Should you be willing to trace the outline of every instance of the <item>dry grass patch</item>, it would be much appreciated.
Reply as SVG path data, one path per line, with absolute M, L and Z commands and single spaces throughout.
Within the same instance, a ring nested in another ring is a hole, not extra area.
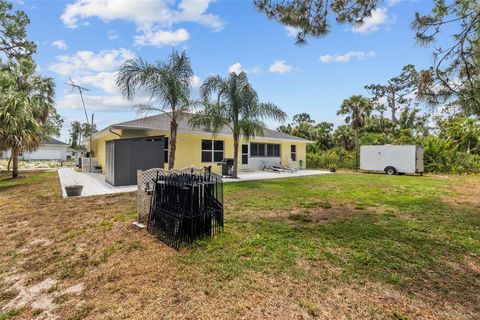
M 178 252 L 164 245 L 144 230 L 135 229 L 131 224 L 135 218 L 135 194 L 125 194 L 69 199 L 61 198 L 56 173 L 34 172 L 16 181 L 0 179 L 0 228 L 5 231 L 0 234 L 1 257 L 0 264 L 0 319 L 55 317 L 62 319 L 146 319 L 150 318 L 181 319 L 339 319 L 474 319 L 480 312 L 480 298 L 473 293 L 480 289 L 479 261 L 480 243 L 478 207 L 462 202 L 454 206 L 438 201 L 448 192 L 449 186 L 435 178 L 389 177 L 374 175 L 333 175 L 225 185 L 226 231 L 213 239 L 199 242 Z M 448 184 L 455 185 L 460 181 L 447 179 Z
M 453 186 L 454 193 L 443 197 L 443 201 L 447 203 L 460 205 L 464 205 L 475 206 L 480 209 L 480 178 L 477 176 L 467 176 L 460 177 L 456 176 L 452 176 L 448 178 L 456 182 Z

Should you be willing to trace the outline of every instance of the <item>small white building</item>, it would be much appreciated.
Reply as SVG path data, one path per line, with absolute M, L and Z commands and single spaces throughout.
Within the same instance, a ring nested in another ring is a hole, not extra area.
M 65 161 L 67 158 L 67 154 L 68 144 L 62 142 L 51 137 L 47 137 L 37 150 L 32 152 L 23 152 L 19 157 L 19 159 L 24 160 L 54 160 Z M 4 158 L 10 158 L 10 151 L 2 153 Z

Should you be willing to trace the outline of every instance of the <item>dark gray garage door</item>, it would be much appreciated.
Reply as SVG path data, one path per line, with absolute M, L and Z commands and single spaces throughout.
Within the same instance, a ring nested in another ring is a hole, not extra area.
M 114 186 L 135 185 L 137 182 L 137 170 L 145 170 L 153 168 L 164 168 L 164 137 L 143 137 L 141 138 L 121 139 L 106 141 L 106 158 L 104 171 L 106 175 L 106 181 Z

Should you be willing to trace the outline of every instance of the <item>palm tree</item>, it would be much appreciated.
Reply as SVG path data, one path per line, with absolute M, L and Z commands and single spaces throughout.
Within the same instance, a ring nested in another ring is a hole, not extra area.
M 333 139 L 335 143 L 335 144 L 348 151 L 350 151 L 354 150 L 355 146 L 355 142 L 353 137 L 351 137 L 355 134 L 353 133 L 351 127 L 346 125 L 341 125 L 336 128 L 336 129 L 333 134 Z
M 205 80 L 200 89 L 201 98 L 205 108 L 191 118 L 190 123 L 193 127 L 204 127 L 216 133 L 225 127 L 230 128 L 233 134 L 234 148 L 234 161 L 233 176 L 237 178 L 238 166 L 238 156 L 240 136 L 247 141 L 257 134 L 262 134 L 264 125 L 263 120 L 267 119 L 271 119 L 279 121 L 285 121 L 287 115 L 280 108 L 271 103 L 261 103 L 256 92 L 249 82 L 245 72 L 241 72 L 240 74 L 232 73 L 226 78 L 217 75 L 209 77 Z
M 151 111 L 159 111 L 167 115 L 170 119 L 170 150 L 168 167 L 173 170 L 175 159 L 177 130 L 179 117 L 181 114 L 189 111 L 193 105 L 190 96 L 191 84 L 193 73 L 191 66 L 190 61 L 185 52 L 179 53 L 173 50 L 166 62 L 158 61 L 153 64 L 146 62 L 140 58 L 127 60 L 121 67 L 117 77 L 116 82 L 120 89 L 123 96 L 129 100 L 133 100 L 138 90 L 142 90 L 150 95 L 150 100 L 160 105 L 159 107 L 148 104 L 138 104 L 134 107 L 138 113 L 147 113 Z
M 345 122 L 350 125 L 353 130 L 355 134 L 356 163 L 358 163 L 359 132 L 365 125 L 367 121 L 371 114 L 373 108 L 372 104 L 370 100 L 360 95 L 354 95 L 347 99 L 345 99 L 337 112 L 337 115 L 345 115 Z
M 37 149 L 41 143 L 42 139 L 42 128 L 38 121 L 36 120 L 32 111 L 32 101 L 27 97 L 19 95 L 15 89 L 9 88 L 2 90 L 0 97 L 0 121 L 1 125 L 0 132 L 0 150 L 11 150 L 11 158 L 13 162 L 12 174 L 12 178 L 18 178 L 18 156 L 25 151 L 32 151 Z
M 74 149 L 76 149 L 80 147 L 82 139 L 82 130 L 81 123 L 78 121 L 75 121 L 71 122 L 70 137 L 71 135 L 71 147 Z
M 12 178 L 18 178 L 18 155 L 25 151 L 33 151 L 37 149 L 42 142 L 43 138 L 53 133 L 58 133 L 60 123 L 50 121 L 51 116 L 57 116 L 54 106 L 54 84 L 53 80 L 36 74 L 36 66 L 32 59 L 20 59 L 16 62 L 12 62 L 0 65 L 0 99 L 1 103 L 0 108 L 0 150 L 11 150 L 11 158 L 13 162 Z

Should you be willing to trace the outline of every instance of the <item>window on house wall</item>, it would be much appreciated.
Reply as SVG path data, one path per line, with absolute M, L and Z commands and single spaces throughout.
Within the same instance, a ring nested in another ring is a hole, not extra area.
M 267 144 L 267 156 L 273 156 L 273 144 Z
M 218 162 L 223 160 L 224 156 L 224 141 L 220 140 L 202 140 L 202 147 L 201 156 L 202 162 Z
M 247 163 L 248 165 L 248 144 L 242 144 L 242 164 L 246 165 Z
M 280 155 L 280 144 L 255 143 L 251 143 L 250 146 L 250 156 L 255 157 L 279 157 Z
M 258 144 L 254 143 L 251 143 L 250 146 L 250 156 L 258 156 Z
M 278 157 L 280 157 L 280 144 L 276 144 L 272 145 L 274 146 L 273 150 L 274 152 L 273 156 Z
M 296 161 L 296 145 L 291 145 L 291 159 L 292 161 Z

